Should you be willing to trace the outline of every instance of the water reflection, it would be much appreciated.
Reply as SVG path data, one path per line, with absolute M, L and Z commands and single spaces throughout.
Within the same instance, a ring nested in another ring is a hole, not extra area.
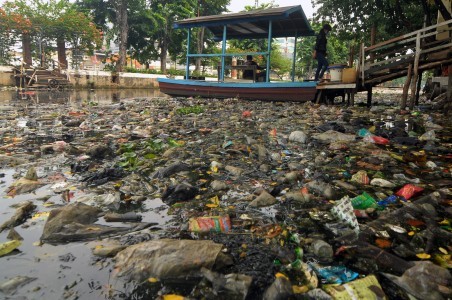
M 95 90 L 61 90 L 30 91 L 20 92 L 17 90 L 0 90 L 0 103 L 5 104 L 13 104 L 18 102 L 25 101 L 36 104 L 40 103 L 59 104 L 78 104 L 82 102 L 96 102 L 100 104 L 105 104 L 118 103 L 120 99 L 146 97 L 162 97 L 166 96 L 157 89 L 97 89 Z

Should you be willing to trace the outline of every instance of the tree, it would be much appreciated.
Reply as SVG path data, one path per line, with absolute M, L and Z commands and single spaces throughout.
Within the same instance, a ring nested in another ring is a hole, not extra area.
M 76 3 L 81 9 L 87 11 L 93 18 L 95 22 L 103 31 L 108 33 L 107 41 L 116 37 L 119 45 L 119 59 L 115 67 L 117 73 L 122 71 L 127 61 L 128 38 L 129 30 L 129 24 L 128 19 L 129 17 L 128 6 L 134 4 L 135 0 L 130 1 L 122 0 L 77 0 Z M 109 29 L 109 24 L 113 24 L 112 30 Z
M 30 35 L 34 30 L 33 25 L 30 19 L 33 15 L 31 11 L 23 2 L 17 1 L 17 3 L 5 2 L 2 9 L 3 14 L 0 14 L 1 19 L 0 22 L 2 31 L 5 32 L 15 33 L 21 35 L 22 37 L 23 62 L 30 65 L 32 64 L 31 42 Z
M 151 2 L 148 18 L 151 22 L 152 30 L 149 42 L 156 45 L 157 47 L 160 60 L 162 73 L 166 74 L 166 65 L 168 51 L 171 55 L 175 55 L 181 52 L 182 48 L 182 42 L 187 34 L 180 30 L 174 30 L 173 25 L 176 20 L 181 20 L 186 18 L 193 17 L 193 0 L 183 0 L 179 1 L 165 0 L 156 0 Z
M 127 47 L 129 27 L 128 23 L 127 4 L 127 0 L 112 0 L 116 11 L 116 18 L 119 29 L 118 37 L 119 43 L 119 62 L 116 69 L 117 72 L 122 72 L 123 68 L 126 64 L 127 60 Z
M 102 43 L 102 33 L 91 20 L 90 18 L 83 13 L 76 10 L 76 6 L 72 5 L 62 13 L 62 14 L 55 19 L 53 23 L 55 30 L 53 34 L 57 41 L 57 43 L 59 62 L 67 65 L 65 54 L 65 48 L 66 42 L 69 42 L 75 50 L 81 49 L 90 53 L 92 53 L 94 49 L 100 48 Z
M 157 46 L 155 34 L 157 30 L 155 28 L 158 24 L 154 17 L 153 13 L 150 8 L 146 3 L 146 0 L 138 0 L 132 5 L 129 4 L 129 24 L 130 22 L 129 31 L 129 38 L 128 42 L 129 48 L 129 52 L 133 58 L 138 60 L 140 62 L 146 64 L 149 68 L 149 63 L 153 60 L 159 59 L 159 48 Z
M 14 40 L 13 36 L 11 32 L 11 20 L 10 15 L 7 14 L 4 9 L 0 7 L 0 65 L 7 65 L 10 61 L 10 54 L 9 50 L 14 44 Z
M 354 40 L 363 41 L 370 43 L 370 32 L 373 27 L 378 34 L 377 39 L 381 41 L 389 39 L 396 36 L 422 28 L 425 20 L 431 19 L 431 15 L 435 12 L 434 6 L 427 4 L 426 0 L 319 0 L 311 0 L 312 4 L 318 8 L 315 18 L 316 21 L 328 21 L 334 25 L 334 29 L 337 33 L 339 38 L 343 40 Z
M 227 11 L 227 7 L 231 0 L 197 0 L 197 17 L 201 16 L 214 15 L 220 14 L 223 12 Z M 196 29 L 196 48 L 198 54 L 202 54 L 204 52 L 205 38 L 205 27 L 201 27 Z M 197 58 L 195 65 L 195 71 L 199 71 L 201 64 L 201 58 Z M 211 37 L 209 34 L 209 40 Z
M 31 42 L 32 37 L 36 39 L 40 48 L 39 54 L 41 59 L 41 64 L 44 64 L 46 50 L 43 46 L 46 44 L 50 46 L 56 42 L 58 47 L 59 61 L 66 65 L 65 50 L 65 44 L 66 40 L 70 41 L 74 46 L 78 43 L 85 49 L 92 50 L 100 43 L 100 33 L 91 21 L 87 16 L 77 11 L 75 6 L 67 0 L 55 0 L 45 1 L 35 0 L 31 1 L 19 0 L 12 2 L 6 2 L 3 7 L 6 17 L 2 23 L 10 24 L 7 27 L 8 32 L 13 32 L 21 34 L 23 43 L 24 62 L 31 65 L 32 61 L 31 55 L 32 51 Z M 78 37 L 76 44 L 74 37 Z

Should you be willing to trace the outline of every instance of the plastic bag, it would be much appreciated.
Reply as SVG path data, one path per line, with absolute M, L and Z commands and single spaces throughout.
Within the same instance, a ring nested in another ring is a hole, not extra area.
M 374 275 L 369 275 L 367 277 L 355 280 L 355 281 L 339 286 L 328 285 L 324 286 L 325 291 L 335 299 L 385 299 L 386 297 L 382 288 L 377 279 Z
M 364 193 L 356 197 L 351 200 L 353 208 L 356 209 L 362 209 L 373 208 L 377 208 L 378 206 L 377 202 L 368 194 L 366 192 L 362 192 Z
M 5 255 L 11 252 L 17 248 L 22 244 L 22 242 L 18 240 L 12 240 L 14 241 L 9 241 L 0 244 L 0 257 Z
M 396 195 L 392 195 L 384 199 L 377 202 L 378 206 L 380 206 L 385 207 L 389 205 L 396 204 L 398 203 L 398 197 Z
M 360 275 L 357 273 L 352 271 L 344 266 L 322 266 L 318 264 L 314 263 L 308 264 L 311 266 L 324 283 L 340 284 L 352 281 Z
M 411 198 L 415 195 L 423 191 L 424 189 L 420 187 L 416 186 L 412 184 L 407 184 L 394 194 L 400 197 L 402 197 L 407 200 Z
M 385 145 L 387 145 L 391 142 L 387 139 L 379 136 L 375 136 L 375 135 L 371 137 L 372 142 L 376 144 Z
M 379 136 L 377 136 L 373 134 L 368 130 L 364 128 L 363 128 L 358 131 L 358 135 L 363 138 L 364 141 L 377 144 L 383 145 L 387 145 L 391 142 L 387 139 Z
M 351 201 L 349 197 L 350 196 L 346 196 L 341 199 L 341 200 L 337 202 L 333 208 L 331 209 L 331 213 L 340 219 L 340 220 L 349 225 L 356 231 L 354 232 L 359 232 L 359 224 L 355 215 L 354 216 L 353 207 Z

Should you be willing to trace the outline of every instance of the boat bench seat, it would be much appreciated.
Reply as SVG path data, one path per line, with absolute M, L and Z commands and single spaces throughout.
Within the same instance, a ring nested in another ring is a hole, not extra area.
M 226 65 L 225 68 L 225 70 L 252 70 L 253 72 L 253 82 L 256 82 L 257 74 L 257 66 L 255 65 Z M 221 67 L 222 66 L 218 66 L 217 68 L 218 74 L 218 81 L 220 81 Z

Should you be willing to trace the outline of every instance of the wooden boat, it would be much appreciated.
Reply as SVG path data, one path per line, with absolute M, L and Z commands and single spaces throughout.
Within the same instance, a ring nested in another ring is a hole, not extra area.
M 176 22 L 174 27 L 180 29 L 187 29 L 188 33 L 187 40 L 187 50 L 186 78 L 190 78 L 189 73 L 189 62 L 191 58 L 206 57 L 221 57 L 221 63 L 218 68 L 218 80 L 212 81 L 185 79 L 157 78 L 161 92 L 173 96 L 195 96 L 213 98 L 236 98 L 256 100 L 285 101 L 298 101 L 302 102 L 314 100 L 316 89 L 316 83 L 312 81 L 296 82 L 294 76 L 297 37 L 315 35 L 300 5 L 296 6 L 282 7 L 255 10 L 237 13 L 200 17 L 187 19 Z M 270 59 L 272 38 L 294 37 L 294 49 L 291 81 L 270 81 Z M 231 82 L 225 79 L 224 70 L 239 69 L 247 69 L 243 66 L 226 65 L 226 58 L 235 57 L 243 57 L 247 55 L 262 55 L 267 59 L 265 82 L 257 82 L 248 80 Z M 222 54 L 193 54 L 189 52 L 190 47 L 191 29 L 197 27 L 205 27 L 213 33 L 215 40 L 222 40 Z M 226 53 L 226 41 L 230 39 L 247 39 L 268 39 L 267 51 L 263 52 L 231 53 Z

